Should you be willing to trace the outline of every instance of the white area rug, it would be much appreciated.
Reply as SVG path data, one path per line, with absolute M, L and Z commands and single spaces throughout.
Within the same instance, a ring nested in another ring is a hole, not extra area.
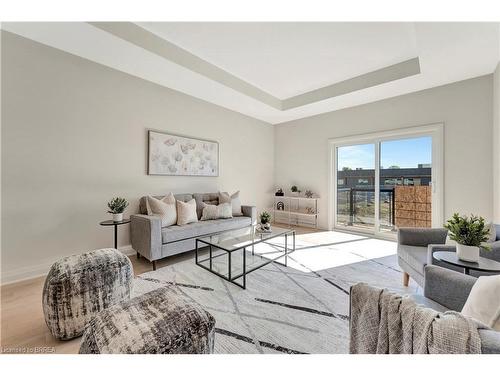
M 187 298 L 200 304 L 216 318 L 216 334 L 215 353 L 348 353 L 349 287 L 358 282 L 366 282 L 374 286 L 383 287 L 404 293 L 414 293 L 419 290 L 415 283 L 408 288 L 402 287 L 402 274 L 397 265 L 396 252 L 396 243 L 337 232 L 318 232 L 296 236 L 296 251 L 288 257 L 288 268 L 273 262 L 247 275 L 247 289 L 242 289 L 195 265 L 194 257 L 141 275 L 136 280 L 133 293 L 137 295 L 167 285 L 178 288 Z M 284 239 L 275 239 L 272 244 L 262 244 L 255 248 L 255 257 L 247 250 L 247 263 L 262 261 L 276 252 Z M 233 259 L 234 268 L 242 260 L 240 251 L 240 259 Z M 225 264 L 224 256 L 217 259 L 221 266 Z

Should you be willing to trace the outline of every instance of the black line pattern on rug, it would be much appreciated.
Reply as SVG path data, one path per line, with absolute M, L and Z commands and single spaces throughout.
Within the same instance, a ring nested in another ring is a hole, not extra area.
M 274 262 L 272 263 L 275 268 L 280 271 L 287 277 L 296 285 L 300 288 L 311 297 L 315 300 L 321 305 L 328 310 L 330 310 L 327 304 L 326 304 L 309 291 L 308 289 L 304 287 L 299 283 L 290 275 L 287 273 L 283 271 L 282 267 L 278 267 Z M 318 276 L 316 275 L 312 277 L 318 278 Z
M 289 304 L 275 301 L 268 300 L 259 298 L 255 298 L 256 301 L 276 305 L 302 311 L 316 314 L 330 317 L 337 318 L 343 320 L 349 320 L 349 317 L 345 315 L 322 311 L 306 307 L 294 305 Z
M 169 281 L 165 281 L 153 278 L 147 277 L 142 277 L 139 275 L 137 277 L 143 280 L 157 283 L 170 285 L 190 288 L 203 290 L 210 291 L 214 291 L 214 289 L 213 288 L 201 286 L 190 284 L 181 283 Z
M 246 313 L 240 312 L 239 314 L 244 317 L 262 320 L 303 330 L 312 333 L 319 333 L 319 330 L 313 329 L 296 324 L 279 320 L 277 319 Z M 207 310 L 230 314 L 237 314 L 234 310 L 223 309 L 210 306 L 203 306 L 203 308 Z M 169 281 L 163 281 L 155 279 L 154 280 L 146 280 L 146 278 L 140 277 L 138 276 L 139 279 L 146 281 L 151 281 L 157 283 L 166 283 L 170 285 L 175 285 L 177 284 Z M 191 301 L 199 304 L 201 303 L 193 298 L 183 290 L 179 289 L 180 293 Z
M 302 267 L 303 267 L 316 276 L 321 279 L 340 290 L 346 294 L 349 295 L 349 291 L 346 290 L 341 287 L 330 280 L 322 276 L 322 275 L 303 264 L 295 259 L 292 255 L 288 255 L 288 257 Z M 273 246 L 275 245 L 271 245 L 269 246 Z
M 242 316 L 241 312 L 238 305 L 234 299 L 232 294 L 229 288 L 228 287 L 227 283 L 225 283 L 223 279 L 219 278 L 226 291 L 228 297 L 233 305 L 233 307 L 235 311 L 235 313 L 248 331 L 254 338 L 252 342 L 253 342 L 259 353 L 263 354 L 263 351 L 259 341 L 256 338 L 255 334 L 250 326 L 244 319 Z
M 310 354 L 308 353 L 302 352 L 277 345 L 263 341 L 257 340 L 261 347 L 269 348 L 280 352 L 288 354 Z M 256 344 L 255 340 L 249 337 L 242 335 L 226 330 L 219 328 L 215 328 L 215 332 L 219 334 L 228 336 L 252 344 Z
M 349 291 L 348 291 L 332 281 L 333 280 L 326 278 L 322 278 L 330 284 L 334 286 L 343 292 L 348 295 L 350 294 Z

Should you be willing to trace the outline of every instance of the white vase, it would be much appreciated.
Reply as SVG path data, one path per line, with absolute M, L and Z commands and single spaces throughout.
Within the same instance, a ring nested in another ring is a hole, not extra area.
M 456 250 L 457 256 L 460 260 L 470 262 L 478 262 L 479 260 L 479 247 L 475 246 L 470 246 L 459 244 L 458 243 L 456 247 L 458 249 Z
M 113 220 L 114 222 L 118 222 L 123 220 L 123 213 L 120 213 L 116 214 L 112 214 L 113 216 Z

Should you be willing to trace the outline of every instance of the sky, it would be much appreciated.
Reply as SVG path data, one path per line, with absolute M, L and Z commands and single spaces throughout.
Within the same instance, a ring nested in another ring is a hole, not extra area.
M 402 168 L 417 168 L 419 164 L 430 164 L 432 159 L 432 137 L 420 137 L 408 139 L 382 142 L 380 155 L 381 159 L 381 167 L 386 168 L 396 165 Z M 374 169 L 375 157 L 375 144 L 364 144 L 366 145 L 347 146 L 338 148 L 338 169 L 341 170 L 345 167 L 349 167 L 353 169 L 359 168 L 368 169 Z

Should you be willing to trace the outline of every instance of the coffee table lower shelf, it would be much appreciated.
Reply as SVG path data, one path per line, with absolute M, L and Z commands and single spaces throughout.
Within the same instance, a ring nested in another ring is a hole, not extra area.
M 227 249 L 214 243 L 210 243 L 202 239 L 196 239 L 195 258 L 196 265 L 202 268 L 243 289 L 246 289 L 246 276 L 250 273 L 263 267 L 273 262 L 278 263 L 287 267 L 287 256 L 295 251 L 295 230 L 291 230 L 288 232 L 283 234 L 284 238 L 284 251 L 278 256 L 266 260 L 253 267 L 247 268 L 247 249 L 252 248 L 251 253 L 252 257 L 255 257 L 254 248 L 255 244 L 250 244 L 234 249 Z M 227 255 L 227 274 L 220 273 L 213 268 L 214 259 Z M 240 251 L 242 251 L 242 271 L 233 274 L 232 270 L 233 262 L 233 255 Z M 204 247 L 208 247 L 208 258 L 200 260 L 200 252 Z M 292 245 L 291 249 L 288 249 L 288 238 L 291 234 L 292 238 Z M 222 253 L 214 255 L 214 248 L 223 251 Z M 284 257 L 284 263 L 277 262 L 277 260 Z M 260 241 L 257 243 L 264 243 L 267 241 Z M 241 283 L 235 280 L 242 279 Z M 263 255 L 257 254 L 262 258 Z M 204 264 L 208 262 L 208 266 Z

